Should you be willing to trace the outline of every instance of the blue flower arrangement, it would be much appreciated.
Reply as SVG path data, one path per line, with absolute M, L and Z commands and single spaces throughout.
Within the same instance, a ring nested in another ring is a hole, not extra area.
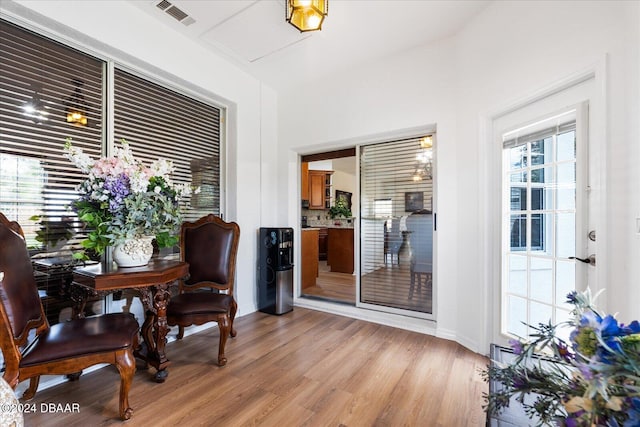
M 621 324 L 611 315 L 603 315 L 594 307 L 591 291 L 573 292 L 567 296 L 568 302 L 574 306 L 571 320 L 558 324 L 539 324 L 529 340 L 511 340 L 510 344 L 516 357 L 508 364 L 493 363 L 483 373 L 485 380 L 500 384 L 496 391 L 485 395 L 485 411 L 491 415 L 496 415 L 509 406 L 510 400 L 514 395 L 530 418 L 537 418 L 539 425 L 560 425 L 570 427 L 610 426 L 615 427 L 640 427 L 640 324 L 636 319 L 627 325 Z M 557 330 L 561 326 L 572 327 L 568 342 L 558 337 Z M 524 400 L 527 395 L 535 396 L 533 400 Z

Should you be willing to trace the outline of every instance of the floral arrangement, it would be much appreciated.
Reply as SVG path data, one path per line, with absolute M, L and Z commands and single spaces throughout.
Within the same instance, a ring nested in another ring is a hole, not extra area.
M 184 184 L 173 184 L 171 177 L 174 167 L 171 161 L 160 159 L 147 166 L 135 158 L 127 142 L 123 139 L 120 147 L 115 146 L 113 155 L 95 160 L 72 145 L 71 140 L 67 139 L 64 148 L 65 156 L 77 167 L 89 177 L 76 188 L 81 197 L 72 204 L 79 217 L 89 228 L 88 238 L 82 242 L 83 247 L 101 254 L 107 246 L 114 246 L 127 240 L 147 236 L 154 236 L 159 247 L 170 247 L 177 243 L 177 232 L 182 220 L 178 201 L 192 193 L 191 186 Z
M 558 325 L 540 324 L 529 341 L 512 340 L 511 344 L 515 357 L 511 363 L 501 365 L 496 363 L 483 372 L 485 379 L 495 381 L 502 386 L 495 392 L 485 395 L 485 412 L 494 415 L 499 414 L 508 404 L 513 395 L 523 406 L 529 418 L 537 417 L 541 425 L 555 425 L 559 420 L 566 427 L 585 426 L 613 426 L 640 427 L 640 323 L 636 320 L 627 325 L 619 324 L 613 316 L 600 314 L 593 305 L 591 294 L 588 289 L 585 293 L 572 292 L 567 296 L 568 302 L 574 306 L 571 320 Z M 557 337 L 557 328 L 562 325 L 572 327 L 568 342 Z M 533 394 L 534 400 L 524 401 L 527 394 Z

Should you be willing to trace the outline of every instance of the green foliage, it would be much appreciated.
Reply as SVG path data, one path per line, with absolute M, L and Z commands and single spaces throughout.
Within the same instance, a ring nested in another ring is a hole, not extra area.
M 348 207 L 347 201 L 342 198 L 338 198 L 333 206 L 329 210 L 329 216 L 333 219 L 339 217 L 349 218 L 352 216 L 352 212 Z

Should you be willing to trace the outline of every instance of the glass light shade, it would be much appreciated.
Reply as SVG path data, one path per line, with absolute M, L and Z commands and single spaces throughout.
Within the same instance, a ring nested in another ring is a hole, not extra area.
M 79 126 L 87 126 L 87 117 L 85 113 L 86 102 L 81 90 L 81 86 L 83 85 L 83 80 L 73 79 L 72 81 L 76 87 L 71 97 L 67 99 L 67 122 Z
M 322 25 L 325 17 L 328 13 L 328 0 L 287 0 L 286 13 L 286 20 L 292 25 L 302 32 L 321 30 Z
M 70 109 L 67 113 L 67 121 L 68 123 L 72 123 L 81 126 L 86 126 L 87 124 L 87 117 L 80 111 L 75 111 Z

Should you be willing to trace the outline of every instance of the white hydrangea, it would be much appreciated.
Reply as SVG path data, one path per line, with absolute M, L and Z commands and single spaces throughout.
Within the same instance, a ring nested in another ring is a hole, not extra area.
M 145 172 L 139 170 L 135 170 L 129 177 L 129 181 L 132 193 L 139 193 L 146 192 L 149 185 L 149 178 Z
M 174 172 L 175 168 L 172 161 L 164 159 L 158 159 L 151 164 L 150 169 L 152 171 L 152 175 L 159 176 L 163 177 L 168 184 L 171 185 L 169 176 Z
M 83 152 L 82 149 L 71 146 L 71 140 L 72 139 L 68 138 L 64 148 L 65 157 L 69 159 L 72 163 L 84 173 L 89 173 L 95 161 L 88 155 Z

